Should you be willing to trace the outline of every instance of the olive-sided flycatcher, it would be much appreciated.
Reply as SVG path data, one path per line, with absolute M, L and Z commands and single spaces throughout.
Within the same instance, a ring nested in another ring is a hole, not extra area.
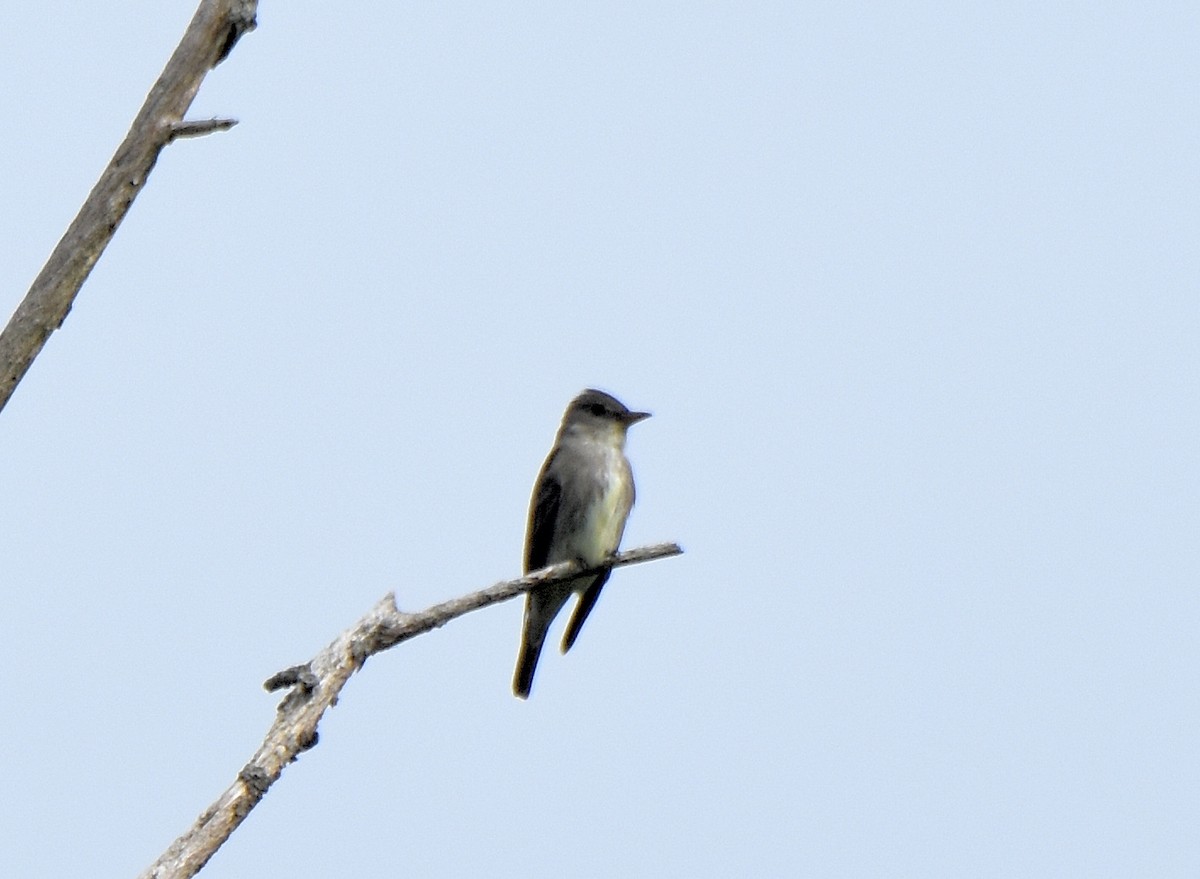
M 533 492 L 527 528 L 524 567 L 526 573 L 560 562 L 576 559 L 589 566 L 598 565 L 617 550 L 636 495 L 631 469 L 624 453 L 627 428 L 651 413 L 631 411 L 611 395 L 589 388 L 576 397 L 567 408 L 553 446 L 541 470 Z M 538 659 L 550 625 L 573 592 L 580 596 L 560 644 L 563 654 L 571 648 L 611 572 L 606 572 L 543 586 L 527 593 L 521 645 L 513 682 L 514 695 L 524 699 L 529 696 Z

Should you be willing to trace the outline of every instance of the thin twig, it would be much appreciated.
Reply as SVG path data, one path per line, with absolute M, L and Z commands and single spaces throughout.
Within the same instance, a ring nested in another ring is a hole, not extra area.
M 182 138 L 197 137 L 206 135 L 216 132 L 228 130 L 237 124 L 238 120 L 230 118 L 213 118 L 206 120 L 186 120 L 175 123 L 171 126 L 170 137 L 171 141 Z
M 394 593 L 386 595 L 373 609 L 308 662 L 277 673 L 263 685 L 270 691 L 293 687 L 279 705 L 276 717 L 262 744 L 231 785 L 198 818 L 194 825 L 168 848 L 139 879 L 189 879 L 201 869 L 280 776 L 284 768 L 318 741 L 317 727 L 326 710 L 334 704 L 346 682 L 373 655 L 470 612 L 510 599 L 544 584 L 566 580 L 585 572 L 577 562 L 565 562 L 410 614 L 397 610 Z M 664 543 L 619 553 L 591 572 L 679 555 L 683 551 L 677 543 Z
M 226 56 L 240 37 L 255 27 L 256 0 L 202 0 L 186 32 L 132 124 L 130 130 L 0 336 L 0 407 L 1 411 L 52 332 L 61 326 L 82 286 L 148 178 L 162 149 L 179 135 L 176 131 L 207 73 Z

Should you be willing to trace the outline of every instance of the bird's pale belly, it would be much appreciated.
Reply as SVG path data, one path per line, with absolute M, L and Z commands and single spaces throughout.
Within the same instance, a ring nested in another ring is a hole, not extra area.
M 589 564 L 598 564 L 618 549 L 632 501 L 629 486 L 629 480 L 620 478 L 620 474 L 628 470 L 623 458 L 604 469 L 615 476 L 604 480 L 603 486 L 598 488 L 581 517 L 580 527 L 569 528 L 570 538 L 552 552 L 555 561 L 580 559 Z
M 625 503 L 625 493 L 617 489 L 609 488 L 591 508 L 587 521 L 576 547 L 576 556 L 583 559 L 590 564 L 598 564 L 617 549 L 624 529 L 626 517 L 628 513 Z

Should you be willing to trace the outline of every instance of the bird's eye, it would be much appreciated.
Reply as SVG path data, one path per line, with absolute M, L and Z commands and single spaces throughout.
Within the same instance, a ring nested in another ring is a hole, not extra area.
M 605 409 L 603 405 L 599 403 L 592 403 L 587 407 L 587 411 L 591 414 L 598 417 L 605 415 Z

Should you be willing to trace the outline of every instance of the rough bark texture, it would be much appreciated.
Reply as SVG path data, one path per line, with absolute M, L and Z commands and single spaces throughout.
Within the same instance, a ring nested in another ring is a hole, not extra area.
M 144 103 L 126 137 L 0 336 L 0 411 L 4 406 L 53 331 L 59 328 L 69 312 L 76 295 L 147 180 L 161 150 L 174 139 L 229 128 L 232 120 L 214 120 L 202 123 L 184 123 L 183 117 L 208 72 L 227 56 L 241 35 L 255 27 L 256 0 L 203 0 L 183 38 Z
M 310 661 L 277 673 L 263 685 L 270 691 L 292 688 L 279 705 L 276 717 L 261 746 L 231 784 L 183 836 L 176 840 L 140 879 L 184 879 L 195 876 L 282 774 L 283 769 L 318 741 L 318 724 L 325 711 L 336 703 L 341 690 L 352 674 L 362 667 L 367 658 L 422 633 L 430 631 L 461 615 L 514 597 L 543 584 L 569 579 L 583 572 L 577 562 L 565 562 L 410 614 L 397 610 L 394 594 L 389 593 L 355 625 L 344 632 Z M 611 558 L 614 567 L 678 555 L 683 550 L 673 542 L 622 552 Z

